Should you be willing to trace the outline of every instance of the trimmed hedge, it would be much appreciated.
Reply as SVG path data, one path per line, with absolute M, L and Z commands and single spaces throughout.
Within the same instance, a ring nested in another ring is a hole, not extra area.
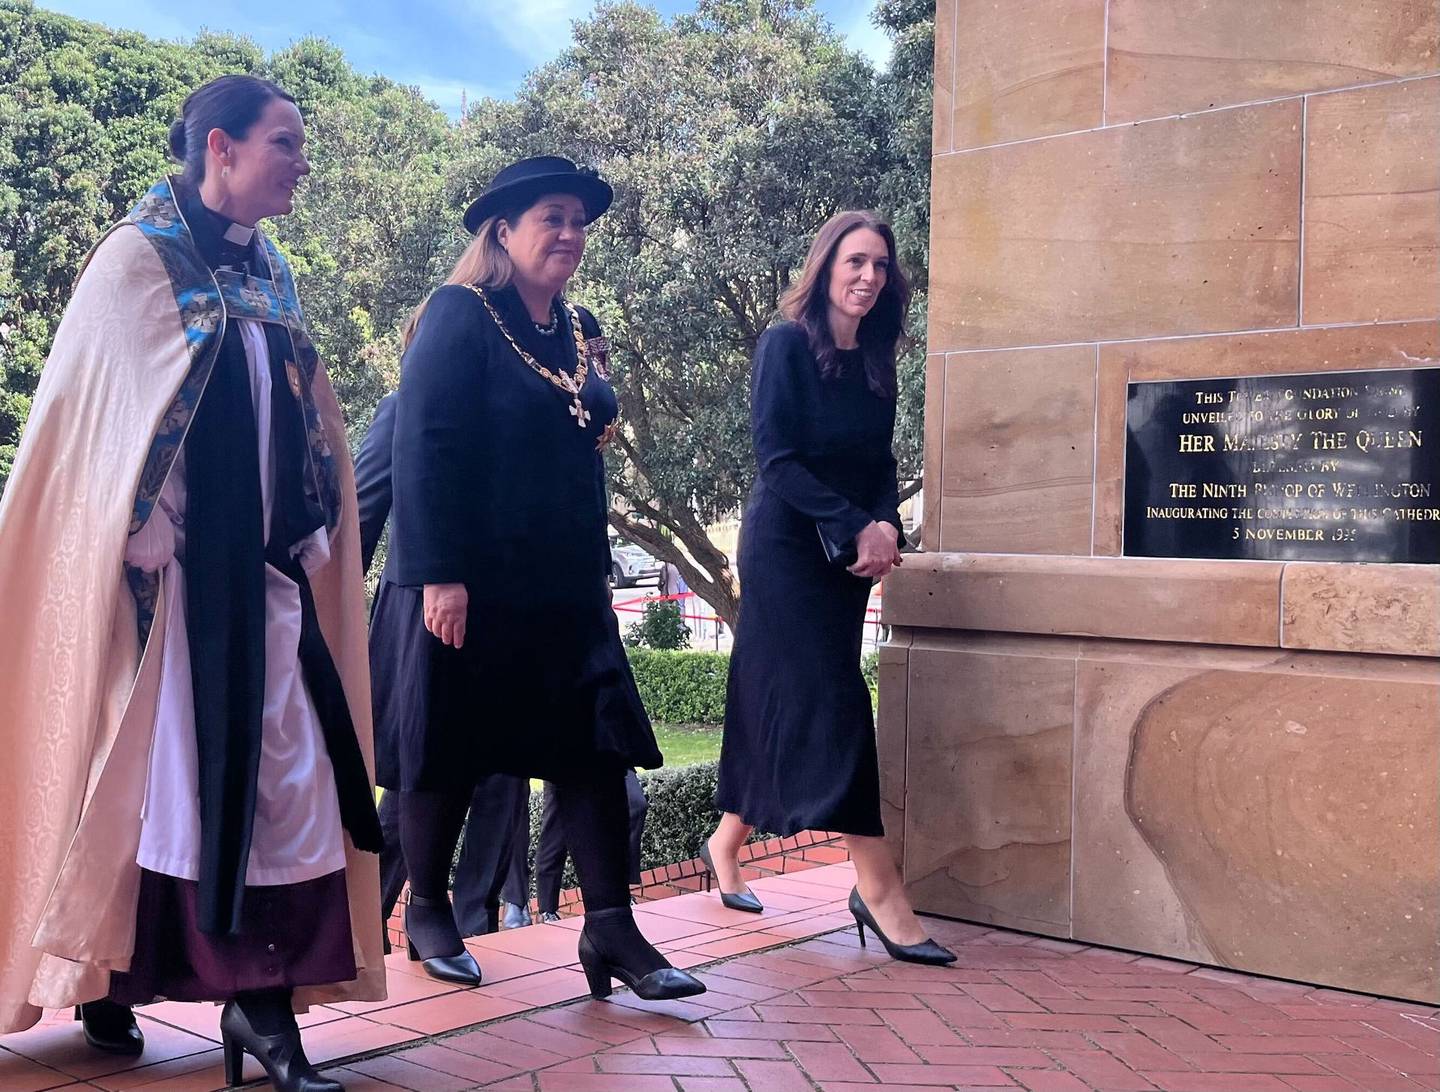
M 669 724 L 723 725 L 729 662 L 728 653 L 684 650 L 660 650 L 632 647 L 627 652 L 643 703 L 652 721 Z M 874 703 L 878 689 L 878 653 L 870 652 L 862 660 L 862 672 Z
M 710 761 L 687 766 L 646 771 L 640 773 L 640 782 L 649 803 L 642 843 L 641 871 L 694 858 L 719 821 L 720 814 L 714 805 L 718 774 L 718 761 Z
M 628 656 L 644 706 L 653 721 L 672 724 L 723 724 L 729 660 L 728 654 L 718 652 L 629 648 Z
M 719 821 L 719 813 L 714 806 L 719 763 L 712 761 L 687 766 L 640 772 L 640 781 L 649 803 L 642 843 L 641 871 L 694 858 Z M 532 791 L 529 808 L 531 865 L 538 840 L 544 793 Z M 567 858 L 562 888 L 579 886 L 572 862 Z M 750 840 L 770 838 L 773 834 L 757 830 Z

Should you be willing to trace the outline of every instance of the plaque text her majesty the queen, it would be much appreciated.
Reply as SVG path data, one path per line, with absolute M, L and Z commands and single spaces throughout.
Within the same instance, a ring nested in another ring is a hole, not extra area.
M 1128 385 L 1124 552 L 1130 556 L 1419 563 L 1440 563 L 1440 367 L 1396 370 L 1336 372 L 1132 384 Z

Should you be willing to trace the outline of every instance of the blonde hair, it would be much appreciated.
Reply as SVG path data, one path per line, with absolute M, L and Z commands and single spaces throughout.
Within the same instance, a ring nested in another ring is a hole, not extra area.
M 475 284 L 485 288 L 501 288 L 510 284 L 513 278 L 514 266 L 507 252 L 498 240 L 498 226 L 506 217 L 500 213 L 483 220 L 474 238 L 462 254 L 442 285 Z M 429 302 L 429 295 L 412 313 L 401 331 L 401 351 L 409 345 Z

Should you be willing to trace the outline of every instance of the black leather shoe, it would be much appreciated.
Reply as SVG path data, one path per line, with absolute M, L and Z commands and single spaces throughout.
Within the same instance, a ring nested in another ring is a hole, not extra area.
M 722 905 L 729 909 L 751 913 L 762 913 L 763 905 L 757 897 L 749 891 L 737 894 L 726 893 L 722 888 L 720 892 Z M 698 856 L 706 870 L 707 891 L 710 887 L 711 879 L 717 875 L 707 844 L 702 844 Z
M 929 938 L 916 944 L 904 945 L 893 942 L 883 933 L 858 893 L 858 888 L 852 888 L 849 898 L 848 905 L 856 923 L 861 946 L 865 947 L 865 927 L 869 927 L 880 940 L 887 953 L 896 960 L 920 964 L 941 965 L 952 963 L 958 958 L 955 953 Z
M 411 961 L 419 961 L 427 974 L 435 979 L 470 986 L 479 986 L 483 980 L 481 970 L 475 959 L 465 948 L 454 920 L 453 909 L 448 898 L 427 899 L 412 893 L 405 914 L 408 956 Z M 450 954 L 426 956 L 416 942 L 415 935 L 411 928 L 412 916 L 424 919 L 423 926 L 427 934 L 439 937 L 438 945 Z
M 638 997 L 648 1001 L 672 1000 L 706 993 L 705 985 L 689 973 L 674 967 L 643 938 L 634 922 L 631 910 L 628 906 L 587 913 L 578 945 L 579 959 L 593 998 L 603 999 L 612 993 L 612 978 L 618 979 Z M 647 972 L 636 968 L 651 967 Z
M 135 1019 L 132 1008 L 106 999 L 102 999 L 76 1006 L 75 1019 L 82 1022 L 83 1033 L 88 1044 L 94 1048 L 110 1054 L 126 1056 L 139 1056 L 144 1048 L 144 1036 Z
M 225 1004 L 220 1019 L 226 1085 L 234 1086 L 242 1083 L 243 1055 L 248 1052 L 259 1061 L 276 1092 L 345 1092 L 342 1084 L 317 1072 L 305 1056 L 298 1027 L 291 1021 L 291 1026 L 279 1034 L 261 1035 L 255 1031 L 240 1002 L 232 1000 Z

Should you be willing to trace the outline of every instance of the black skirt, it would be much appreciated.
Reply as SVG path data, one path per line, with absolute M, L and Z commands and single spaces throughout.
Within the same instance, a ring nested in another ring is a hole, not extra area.
M 501 773 L 563 781 L 603 763 L 655 769 L 663 761 L 628 664 L 613 611 L 602 601 L 573 607 L 472 602 L 463 648 L 448 648 L 424 628 L 422 588 L 381 582 L 371 624 L 370 653 L 374 700 L 378 784 L 393 790 L 470 789 L 482 775 Z
M 761 829 L 783 835 L 811 829 L 870 836 L 883 835 L 874 722 L 870 696 L 860 666 L 864 622 L 872 583 L 827 562 L 813 522 L 760 485 L 756 486 L 742 524 L 739 554 L 742 610 L 730 663 L 725 723 L 716 806 Z

